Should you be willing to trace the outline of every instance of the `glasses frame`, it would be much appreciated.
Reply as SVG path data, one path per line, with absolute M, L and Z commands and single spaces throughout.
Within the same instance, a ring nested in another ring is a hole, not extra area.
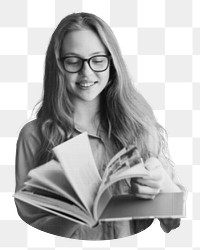
M 94 56 L 93 56 L 89 58 L 85 59 L 78 56 L 69 56 L 61 57 L 62 65 L 63 63 L 63 68 L 64 68 L 66 72 L 71 73 L 77 73 L 81 71 L 84 65 L 84 62 L 87 62 L 91 70 L 95 72 L 102 72 L 107 70 L 110 64 L 111 56 L 109 55 L 96 55 Z M 68 71 L 65 67 L 65 66 L 64 62 L 66 58 L 77 58 L 81 60 L 82 64 L 81 68 L 77 71 Z M 106 68 L 103 70 L 94 70 L 91 66 L 90 64 L 92 59 L 96 57 L 106 57 L 108 59 L 108 63 Z

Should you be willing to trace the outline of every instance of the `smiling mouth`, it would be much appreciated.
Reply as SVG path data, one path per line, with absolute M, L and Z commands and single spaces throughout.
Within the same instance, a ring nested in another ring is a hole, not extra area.
M 76 84 L 81 87 L 84 88 L 88 88 L 92 86 L 97 83 L 97 81 L 93 82 L 87 82 L 83 81 L 85 82 L 77 82 Z

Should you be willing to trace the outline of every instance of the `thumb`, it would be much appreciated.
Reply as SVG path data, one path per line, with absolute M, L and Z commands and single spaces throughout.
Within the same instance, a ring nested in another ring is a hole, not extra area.
M 151 157 L 147 159 L 144 164 L 146 169 L 148 170 L 152 170 L 155 169 L 161 165 L 160 161 L 155 157 Z

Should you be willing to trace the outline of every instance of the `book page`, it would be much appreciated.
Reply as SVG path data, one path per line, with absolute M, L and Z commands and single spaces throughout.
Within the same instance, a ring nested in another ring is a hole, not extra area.
M 86 132 L 85 132 L 57 146 L 53 149 L 64 171 L 66 176 L 74 190 L 79 197 L 82 202 L 88 210 L 88 211 L 92 212 L 93 203 L 101 183 L 101 178 L 95 163 L 90 144 L 88 136 Z
M 144 164 L 137 149 L 137 147 L 133 146 L 132 146 L 128 148 L 128 149 L 120 151 L 115 158 L 114 161 L 112 160 L 111 164 L 109 164 L 104 174 L 103 179 L 98 192 L 94 205 L 93 212 L 96 218 L 99 208 L 98 210 L 99 205 L 101 208 L 102 206 L 103 205 L 98 203 L 102 201 L 101 197 L 106 190 L 112 185 L 117 182 L 124 179 L 135 178 L 144 177 L 149 175 L 149 170 L 145 169 Z
M 37 189 L 45 190 L 58 195 L 62 197 L 59 198 L 65 197 L 78 206 L 83 210 L 85 210 L 86 209 L 73 189 L 70 184 L 65 175 L 62 168 L 61 167 L 60 163 L 54 160 L 52 160 L 36 168 L 31 170 L 28 175 L 29 179 L 29 180 L 24 183 L 26 184 L 24 185 L 33 187 Z
M 97 196 L 95 200 L 94 207 L 94 215 L 97 216 L 97 214 L 98 206 L 102 206 L 103 205 L 99 204 L 99 201 L 101 201 L 101 197 L 106 190 L 112 185 L 117 182 L 124 179 L 132 178 L 136 178 L 148 176 L 149 172 L 149 171 L 145 169 L 143 163 L 140 163 L 133 167 L 125 170 L 112 176 L 110 176 L 109 181 L 102 183 L 99 189 Z
M 91 226 L 93 226 L 95 223 L 90 214 L 83 211 L 78 207 L 68 202 L 58 200 L 54 198 L 45 196 L 44 195 L 40 195 L 30 191 L 22 190 L 17 191 L 13 196 L 17 199 L 29 204 L 33 206 L 35 206 L 43 210 L 64 218 L 67 219 L 71 220 L 80 224 Z
M 142 162 L 142 158 L 141 158 L 138 150 L 136 146 L 134 145 L 132 145 L 127 148 L 124 148 L 115 155 L 108 164 L 106 168 L 105 172 L 103 176 L 103 182 L 107 182 L 110 176 L 111 176 L 117 172 L 122 172 L 126 169 L 131 167 L 141 162 Z

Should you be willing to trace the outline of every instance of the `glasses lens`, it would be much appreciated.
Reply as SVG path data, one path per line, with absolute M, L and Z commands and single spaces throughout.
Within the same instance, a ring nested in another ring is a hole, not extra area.
M 65 57 L 64 64 L 65 70 L 69 72 L 77 72 L 81 69 L 82 65 L 82 60 L 80 58 L 74 57 L 67 57 L 66 59 Z
M 80 71 L 83 65 L 84 61 L 88 61 L 89 64 L 91 69 L 94 71 L 99 72 L 104 71 L 107 69 L 109 62 L 109 57 L 107 56 L 101 55 L 103 56 L 96 56 L 92 57 L 89 59 L 82 59 L 78 57 L 72 57 L 74 56 L 66 57 L 64 60 L 64 67 L 67 72 L 75 73 Z
M 90 67 L 95 71 L 102 71 L 106 70 L 107 66 L 108 68 L 108 64 L 109 62 L 108 57 L 104 56 L 94 56 L 96 57 L 92 57 L 90 61 Z

